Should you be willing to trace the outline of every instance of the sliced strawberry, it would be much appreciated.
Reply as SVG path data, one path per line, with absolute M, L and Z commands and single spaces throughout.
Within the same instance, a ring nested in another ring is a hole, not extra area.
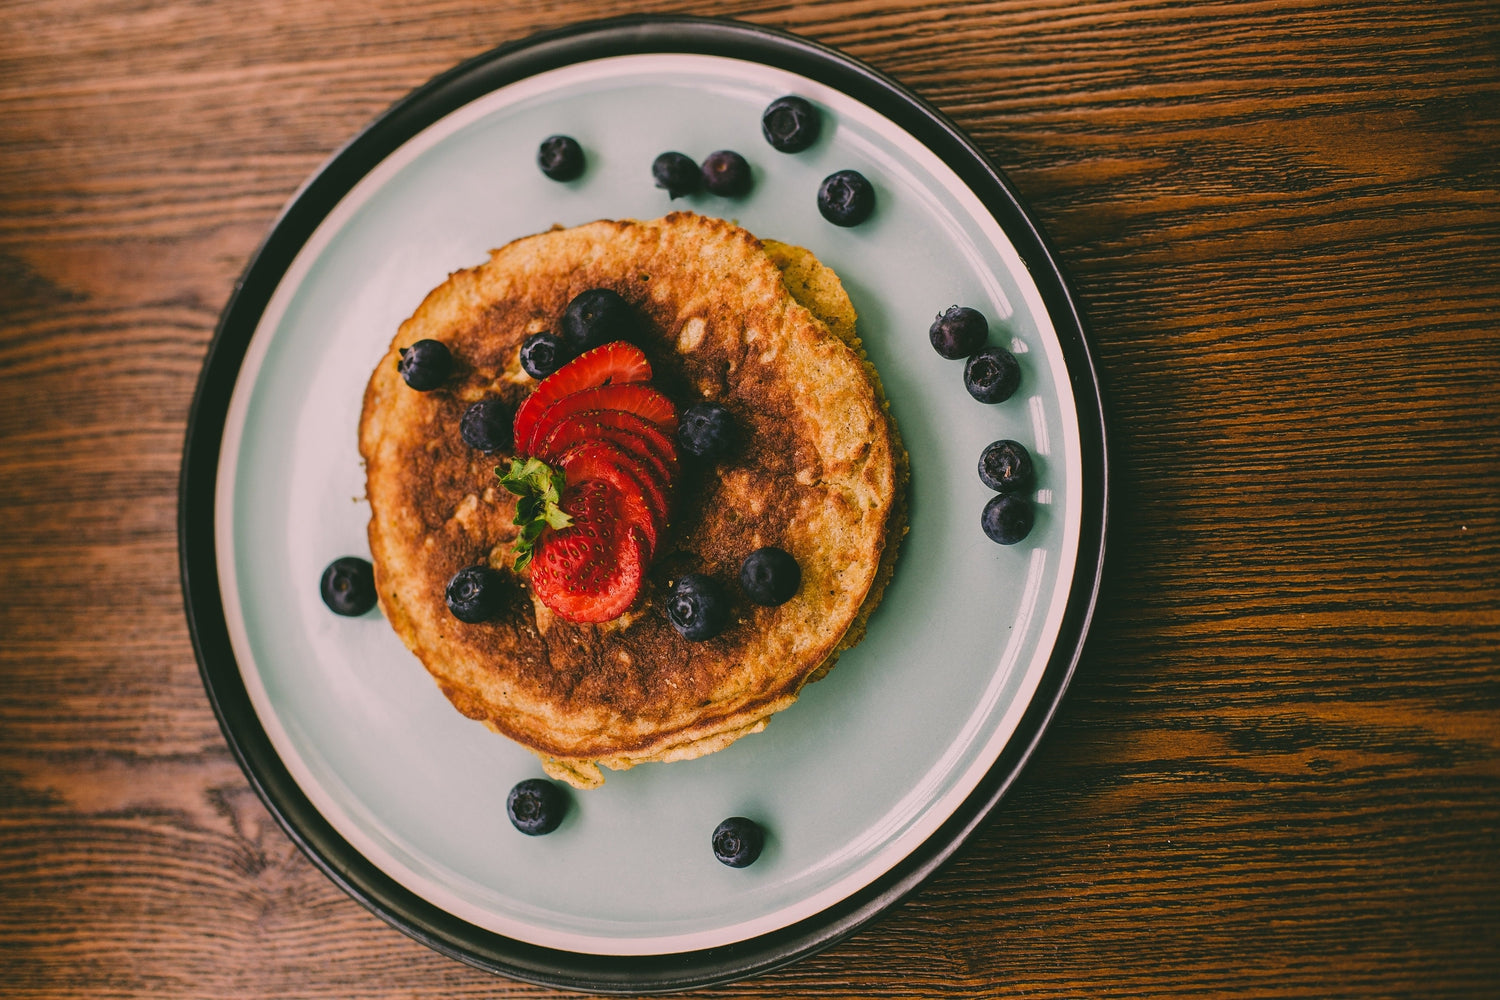
M 571 447 L 586 441 L 601 440 L 619 448 L 644 465 L 664 490 L 670 481 L 670 473 L 667 466 L 646 443 L 644 439 L 632 432 L 595 421 L 569 418 L 553 429 L 538 447 L 537 456 L 550 463 Z
M 580 442 L 559 458 L 558 463 L 564 474 L 580 481 L 588 477 L 602 478 L 626 492 L 634 490 L 636 496 L 643 500 L 654 521 L 657 536 L 664 531 L 669 517 L 669 488 L 656 478 L 648 464 L 615 443 L 604 439 L 596 439 L 589 442 Z M 617 479 L 614 472 L 605 465 L 624 473 L 627 478 Z
M 667 523 L 667 496 L 649 472 L 640 462 L 607 441 L 595 439 L 580 442 L 559 456 L 556 462 L 569 484 L 582 484 L 595 480 L 604 482 L 617 492 L 621 519 L 626 523 L 637 526 L 645 533 L 648 544 L 647 561 L 651 558 Z
M 615 409 L 630 412 L 656 425 L 661 432 L 670 437 L 675 436 L 677 427 L 676 411 L 670 400 L 650 386 L 641 384 L 610 384 L 573 393 L 557 400 L 538 418 L 531 423 L 527 432 L 523 437 L 519 410 L 516 428 L 516 446 L 522 454 L 534 454 L 538 445 L 560 421 L 572 415 L 592 410 Z
M 577 392 L 605 385 L 645 383 L 651 381 L 652 371 L 643 351 L 626 341 L 614 341 L 586 351 L 541 381 L 533 392 L 517 409 L 514 420 L 515 441 L 519 444 L 528 440 L 537 419 L 557 400 Z
M 572 444 L 594 437 L 603 437 L 629 448 L 640 457 L 647 459 L 658 473 L 663 483 L 669 485 L 677 479 L 679 464 L 675 444 L 655 424 L 634 414 L 621 410 L 593 410 L 572 415 L 560 421 L 538 447 L 538 456 L 546 460 L 560 453 Z
M 584 623 L 609 621 L 628 610 L 640 594 L 647 560 L 645 536 L 635 527 L 622 519 L 616 490 L 602 479 L 580 481 L 564 490 L 561 505 L 574 519 L 570 527 L 543 532 L 530 568 L 532 586 L 541 602 L 565 619 Z
M 641 466 L 641 471 L 650 481 L 646 485 L 664 495 L 669 493 L 673 477 L 672 469 L 656 453 L 644 438 L 635 433 L 580 414 L 561 421 L 538 446 L 537 456 L 555 465 L 559 457 L 575 446 L 588 441 L 603 441 L 621 450 Z M 594 411 L 614 414 L 620 411 Z

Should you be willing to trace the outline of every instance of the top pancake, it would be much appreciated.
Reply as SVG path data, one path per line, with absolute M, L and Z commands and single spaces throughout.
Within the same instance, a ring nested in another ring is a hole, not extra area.
M 859 633 L 895 555 L 887 535 L 902 524 L 898 492 L 904 462 L 875 380 L 852 335 L 853 312 L 835 276 L 805 251 L 762 242 L 736 225 L 676 212 L 655 222 L 607 221 L 525 237 L 493 252 L 485 264 L 450 275 L 401 327 L 367 386 L 359 435 L 372 513 L 369 534 L 381 604 L 388 619 L 458 709 L 540 754 L 551 773 L 584 787 L 602 782 L 598 767 L 699 756 L 760 728 Z M 496 621 L 462 624 L 446 609 L 445 587 L 455 571 L 477 562 L 511 570 L 514 500 L 493 473 L 509 454 L 483 455 L 462 442 L 458 424 L 469 403 L 496 395 L 514 407 L 537 385 L 519 366 L 519 345 L 530 333 L 553 330 L 572 296 L 593 287 L 610 287 L 636 306 L 648 321 L 637 342 L 652 363 L 655 384 L 681 407 L 703 398 L 725 404 L 741 429 L 741 445 L 731 457 L 705 469 L 684 456 L 672 521 L 636 608 L 604 625 L 577 625 L 554 616 L 530 594 L 525 573 L 507 576 L 515 591 Z M 689 643 L 666 621 L 661 602 L 676 576 L 701 571 L 722 581 L 735 603 L 730 625 L 714 639 Z M 779 608 L 758 607 L 741 598 L 736 581 L 742 558 L 763 545 L 778 545 L 796 556 L 804 577 L 798 594 Z M 455 357 L 455 374 L 438 391 L 419 393 L 404 385 L 395 367 L 400 349 L 426 337 L 444 342 Z M 837 332 L 794 297 L 792 287 L 834 325 Z

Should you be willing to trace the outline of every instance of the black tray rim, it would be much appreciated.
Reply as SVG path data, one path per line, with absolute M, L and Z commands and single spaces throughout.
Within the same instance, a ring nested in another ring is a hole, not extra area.
M 880 72 L 826 45 L 777 29 L 722 18 L 634 15 L 574 24 L 507 43 L 459 64 L 405 96 L 343 146 L 296 192 L 248 263 L 225 306 L 208 349 L 190 410 L 179 480 L 179 563 L 186 618 L 202 680 L 224 737 L 250 784 L 287 834 L 319 869 L 366 908 L 406 934 L 445 955 L 493 973 L 536 985 L 601 994 L 664 993 L 723 983 L 779 968 L 843 940 L 908 896 L 949 858 L 993 811 L 1038 747 L 1077 667 L 1097 601 L 1103 568 L 1109 504 L 1104 411 L 1096 369 L 1080 310 L 1055 253 L 1008 179 L 964 133 L 938 110 Z M 1078 415 L 1083 464 L 1083 520 L 1075 570 L 1057 642 L 1037 690 L 1011 739 L 977 787 L 930 837 L 877 880 L 809 918 L 754 938 L 700 951 L 638 956 L 580 954 L 533 945 L 478 927 L 435 906 L 382 872 L 337 833 L 300 789 L 275 751 L 250 701 L 232 650 L 219 587 L 214 520 L 217 470 L 230 397 L 254 331 L 285 270 L 328 213 L 366 173 L 430 123 L 499 87 L 553 68 L 603 57 L 641 53 L 692 53 L 748 60 L 798 73 L 859 99 L 910 132 L 950 166 L 1003 226 L 1039 289 L 1061 344 Z

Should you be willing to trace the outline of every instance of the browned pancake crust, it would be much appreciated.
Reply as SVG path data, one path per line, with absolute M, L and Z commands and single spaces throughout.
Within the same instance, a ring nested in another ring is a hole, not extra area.
M 582 786 L 599 783 L 596 761 L 613 767 L 700 755 L 758 728 L 828 662 L 856 623 L 856 636 L 889 572 L 888 531 L 899 522 L 904 455 L 850 329 L 835 335 L 788 291 L 787 282 L 831 279 L 809 255 L 781 254 L 787 280 L 754 236 L 726 222 L 678 212 L 657 222 L 605 221 L 525 238 L 494 252 L 486 264 L 451 275 L 401 328 L 367 387 L 360 439 L 372 509 L 370 536 L 382 609 L 457 708 L 549 759 L 552 771 Z M 570 298 L 591 287 L 612 287 L 647 314 L 649 332 L 641 341 L 663 390 L 680 404 L 707 397 L 730 407 L 743 432 L 744 445 L 733 458 L 706 472 L 685 463 L 671 532 L 650 573 L 642 602 L 623 618 L 602 626 L 576 625 L 554 617 L 532 599 L 523 573 L 497 621 L 465 626 L 449 614 L 442 595 L 453 572 L 477 561 L 510 568 L 514 499 L 497 485 L 493 469 L 505 456 L 482 456 L 462 443 L 457 427 L 467 404 L 490 395 L 518 404 L 536 384 L 518 366 L 519 345 L 528 333 L 552 329 Z M 745 554 L 770 543 L 788 549 L 803 565 L 804 583 L 796 598 L 776 609 L 735 601 L 736 616 L 723 634 L 705 642 L 687 642 L 666 622 L 660 599 L 680 572 L 706 572 L 732 585 Z M 420 394 L 403 385 L 395 369 L 399 349 L 427 336 L 447 343 L 458 362 L 455 376 L 440 390 Z

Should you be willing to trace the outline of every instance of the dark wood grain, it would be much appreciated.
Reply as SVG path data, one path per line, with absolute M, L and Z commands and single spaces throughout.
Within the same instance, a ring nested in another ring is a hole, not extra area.
M 790 29 L 843 48 L 910 85 L 961 124 L 1012 178 L 1051 237 L 1087 312 L 1109 407 L 1115 498 L 1104 594 L 1086 653 L 1054 728 L 1002 809 L 919 894 L 850 940 L 787 969 L 700 995 L 724 997 L 1494 996 L 1500 977 L 1500 242 L 1500 17 L 1491 2 L 1243 2 L 729 3 L 697 9 Z M 0 726 L 0 995 L 20 997 L 430 997 L 554 996 L 441 958 L 361 909 L 307 862 L 260 804 L 224 744 L 198 679 L 176 578 L 177 465 L 192 391 L 218 313 L 257 243 L 299 183 L 370 118 L 432 75 L 493 45 L 590 15 L 691 9 L 675 4 L 207 1 L 11 0 L 0 4 Z

